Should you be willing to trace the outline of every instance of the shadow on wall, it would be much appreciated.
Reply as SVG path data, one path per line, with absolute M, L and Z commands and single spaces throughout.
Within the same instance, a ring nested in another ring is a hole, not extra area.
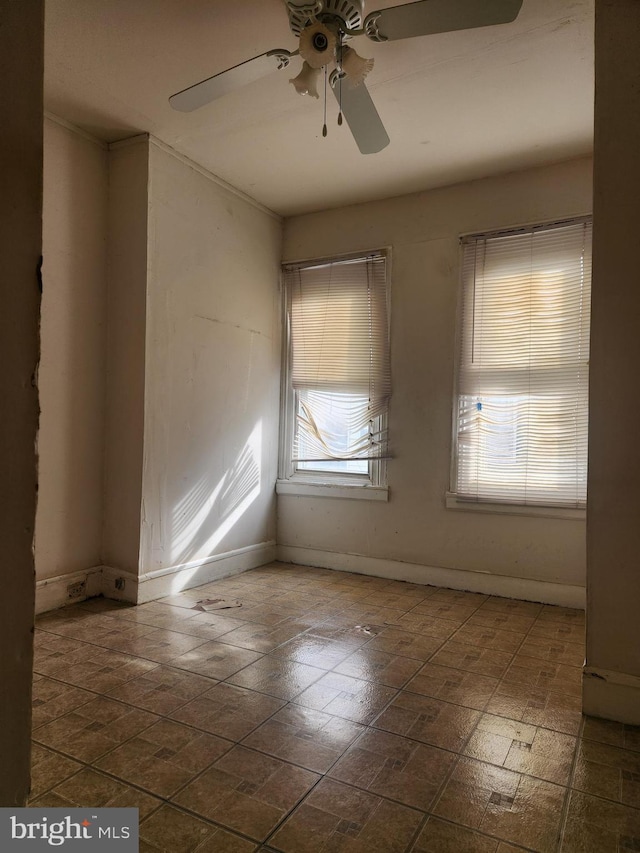
M 171 565 L 182 564 L 211 555 L 224 538 L 228 534 L 258 497 L 261 491 L 262 435 L 261 420 L 253 430 L 234 462 L 214 486 L 210 474 L 204 474 L 175 507 L 172 514 L 170 543 Z M 184 577 L 179 585 L 184 586 Z
M 43 219 L 43 286 L 39 385 L 41 408 L 40 430 L 38 439 L 40 486 L 36 526 L 36 561 L 38 576 L 49 576 L 101 564 L 102 508 L 106 329 L 106 229 L 107 207 L 106 153 L 81 140 L 69 141 L 69 132 L 47 120 L 45 124 Z

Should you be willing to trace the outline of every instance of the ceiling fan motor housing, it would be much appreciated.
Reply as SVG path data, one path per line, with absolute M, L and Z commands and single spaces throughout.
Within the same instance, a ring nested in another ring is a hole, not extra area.
M 338 19 L 344 30 L 354 30 L 361 29 L 363 25 L 363 0 L 314 0 L 286 0 L 291 30 L 298 37 L 307 26 L 317 21 L 331 22 Z
M 313 46 L 317 52 L 321 52 L 326 51 L 328 47 L 329 41 L 326 35 L 322 32 L 318 32 L 314 34 L 313 41 Z

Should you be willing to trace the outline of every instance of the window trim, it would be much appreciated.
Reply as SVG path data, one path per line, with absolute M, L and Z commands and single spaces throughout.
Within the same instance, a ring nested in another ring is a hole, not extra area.
M 321 483 L 316 480 L 305 482 L 300 478 L 293 478 L 285 480 L 276 480 L 276 494 L 285 496 L 320 497 L 380 501 L 388 502 L 389 498 L 389 491 L 387 486 L 379 486 L 373 485 L 369 482 L 360 484 L 339 482 L 332 482 Z
M 586 519 L 586 508 L 581 508 L 557 505 L 536 504 L 532 503 L 524 504 L 470 498 L 461 496 L 448 490 L 445 494 L 445 505 L 446 509 L 457 511 L 480 512 L 478 513 L 538 517 L 577 520 L 582 521 Z
M 445 493 L 444 500 L 445 508 L 449 510 L 508 515 L 578 520 L 582 521 L 586 520 L 587 506 L 572 506 L 540 502 L 523 503 L 510 500 L 503 501 L 460 494 L 456 491 L 458 466 L 458 389 L 461 351 L 461 338 L 463 334 L 462 321 L 464 286 L 462 262 L 462 251 L 466 243 L 476 239 L 489 239 L 496 237 L 515 235 L 585 223 L 593 223 L 593 213 L 585 213 L 572 216 L 552 219 L 542 223 L 538 221 L 520 225 L 483 231 L 466 232 L 459 235 L 459 274 L 456 311 L 456 331 L 454 343 L 455 347 L 451 405 L 451 442 L 449 488 Z
M 295 426 L 295 391 L 290 383 L 291 369 L 291 333 L 283 266 L 299 264 L 324 264 L 362 258 L 372 254 L 384 254 L 386 261 L 386 287 L 387 315 L 390 335 L 390 288 L 392 255 L 390 245 L 318 258 L 308 258 L 300 260 L 286 260 L 281 267 L 280 276 L 282 347 L 281 357 L 279 450 L 276 494 L 289 495 L 342 498 L 387 501 L 389 492 L 387 484 L 387 458 L 369 459 L 369 474 L 320 471 L 297 471 L 295 462 L 291 459 Z M 381 427 L 386 430 L 388 423 L 388 413 L 381 415 Z

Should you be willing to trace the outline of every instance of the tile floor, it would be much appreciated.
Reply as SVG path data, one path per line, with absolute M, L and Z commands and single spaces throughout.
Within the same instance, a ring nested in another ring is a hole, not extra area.
M 321 853 L 619 853 L 640 850 L 640 729 L 581 716 L 580 695 L 584 613 L 573 610 L 319 569 L 274 564 L 138 607 L 97 599 L 43 615 L 37 619 L 34 693 L 32 806 L 137 806 L 140 811 L 141 853 L 219 853 Z M 242 600 L 242 607 L 208 614 L 191 608 L 204 596 Z

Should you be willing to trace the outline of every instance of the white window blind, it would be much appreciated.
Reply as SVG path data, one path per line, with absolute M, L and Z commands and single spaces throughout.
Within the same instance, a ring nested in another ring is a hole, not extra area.
M 386 436 L 381 417 L 386 411 L 391 388 L 389 363 L 386 260 L 384 254 L 373 254 L 366 257 L 308 265 L 285 266 L 290 346 L 290 381 L 295 394 L 296 423 L 293 438 L 292 459 L 300 463 L 333 460 L 364 460 L 383 457 L 386 453 Z M 363 465 L 351 463 L 336 470 L 358 473 Z M 319 470 L 332 470 L 330 465 L 320 465 Z
M 581 507 L 586 503 L 587 461 L 588 383 L 591 263 L 591 223 L 586 220 L 535 228 L 519 232 L 467 238 L 463 239 L 463 281 L 458 361 L 456 439 L 453 491 L 467 500 Z

